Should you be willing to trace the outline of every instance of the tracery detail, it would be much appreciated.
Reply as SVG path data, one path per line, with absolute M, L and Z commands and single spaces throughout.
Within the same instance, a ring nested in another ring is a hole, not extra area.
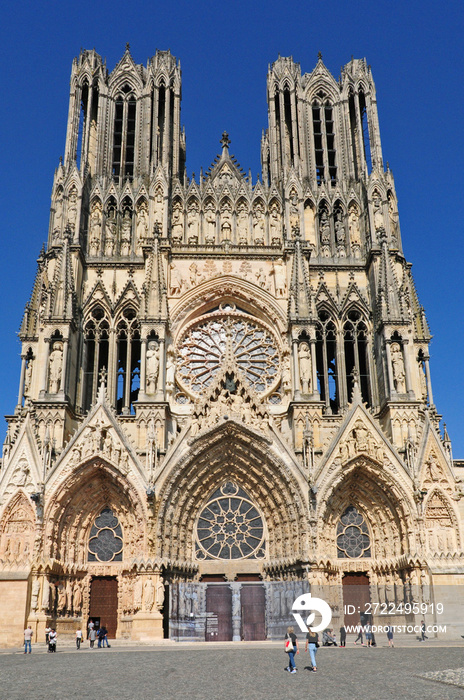
M 337 528 L 337 546 L 338 558 L 365 558 L 371 556 L 369 532 L 363 516 L 358 512 L 354 506 L 348 506 L 340 518 Z
M 265 545 L 263 520 L 258 510 L 243 490 L 233 482 L 226 482 L 212 494 L 208 503 L 199 516 L 196 531 L 196 555 L 198 559 L 224 559 L 261 558 L 265 557 Z
M 110 562 L 115 561 L 122 561 L 122 552 L 123 548 L 122 529 L 117 518 L 109 508 L 105 508 L 96 519 L 90 533 L 88 549 L 88 561 Z

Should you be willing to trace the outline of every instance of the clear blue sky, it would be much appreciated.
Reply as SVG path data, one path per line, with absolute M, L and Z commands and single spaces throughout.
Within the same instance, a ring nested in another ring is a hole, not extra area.
M 319 50 L 328 68 L 339 78 L 340 67 L 353 56 L 367 58 L 376 82 L 383 152 L 395 175 L 403 243 L 434 338 L 431 345 L 431 368 L 435 402 L 449 428 L 455 458 L 464 457 L 463 410 L 464 389 L 463 254 L 462 178 L 463 170 L 463 60 L 464 11 L 462 1 L 347 1 L 317 2 L 310 0 L 284 3 L 273 0 L 248 2 L 168 2 L 64 1 L 6 3 L 2 10 L 1 52 L 4 77 L 1 116 L 1 189 L 2 237 L 0 314 L 2 319 L 0 415 L 12 412 L 16 403 L 20 370 L 19 345 L 16 334 L 33 284 L 39 250 L 47 235 L 53 172 L 64 149 L 71 63 L 81 48 L 95 48 L 106 60 L 110 70 L 117 64 L 128 41 L 135 61 L 142 64 L 159 49 L 169 49 L 181 61 L 183 77 L 182 123 L 186 126 L 188 174 L 207 168 L 219 149 L 219 140 L 224 128 L 230 133 L 231 149 L 245 171 L 252 170 L 254 180 L 260 168 L 259 155 L 261 130 L 267 126 L 266 85 L 267 65 L 280 55 L 292 55 L 306 73 L 314 68 Z

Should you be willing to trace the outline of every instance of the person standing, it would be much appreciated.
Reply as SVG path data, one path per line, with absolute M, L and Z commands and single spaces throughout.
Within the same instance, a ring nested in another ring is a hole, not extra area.
M 94 648 L 94 645 L 96 637 L 96 632 L 93 626 L 90 630 L 89 628 L 89 634 L 88 638 L 90 642 L 90 648 Z
M 56 652 L 57 633 L 56 633 L 55 629 L 52 628 L 49 634 L 49 646 L 48 651 L 52 653 Z
M 299 654 L 299 650 L 298 641 L 292 626 L 287 627 L 287 632 L 285 636 L 285 649 L 288 655 L 288 665 L 286 669 L 289 673 L 296 673 L 295 658 L 295 654 Z M 290 640 L 291 644 L 287 645 L 287 640 Z
M 79 651 L 81 645 L 82 639 L 82 630 L 79 628 L 76 632 L 76 637 L 75 635 L 76 643 L 76 647 Z
M 24 648 L 25 646 L 24 654 L 29 653 L 31 653 L 31 642 L 33 635 L 33 631 L 30 625 L 24 630 Z
M 91 619 L 88 624 L 87 631 L 87 639 L 90 639 L 90 634 L 91 630 L 93 630 L 95 626 L 93 621 Z
M 365 637 L 367 644 L 368 647 L 371 647 L 372 643 L 372 637 L 371 626 L 369 622 L 365 625 Z
M 49 641 L 49 636 L 51 629 L 51 628 L 47 626 L 45 629 L 45 635 L 46 645 L 48 645 Z
M 317 672 L 316 659 L 316 653 L 318 646 L 319 648 L 318 634 L 310 629 L 306 635 L 305 652 L 309 650 L 312 667 L 311 670 L 313 672 Z
M 346 629 L 344 625 L 343 624 L 340 628 L 340 647 L 346 647 Z
M 110 646 L 108 642 L 108 631 L 105 625 L 103 625 L 102 628 L 103 635 L 102 638 L 102 646 L 105 647 L 105 641 L 106 643 L 106 647 L 108 647 L 109 649 Z
M 389 647 L 394 647 L 393 640 L 393 627 L 390 625 L 388 625 L 387 628 L 387 635 L 388 643 Z

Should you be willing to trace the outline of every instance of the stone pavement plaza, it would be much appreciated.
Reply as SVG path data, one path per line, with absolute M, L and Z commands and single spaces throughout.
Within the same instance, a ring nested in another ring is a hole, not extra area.
M 313 699 L 324 700 L 387 700 L 391 698 L 410 700 L 451 700 L 464 698 L 464 647 L 456 641 L 456 646 L 433 640 L 423 645 L 407 643 L 390 650 L 382 641 L 378 648 L 371 649 L 350 645 L 346 648 L 321 648 L 318 652 L 318 674 L 304 670 L 309 663 L 309 654 L 301 653 L 297 658 L 298 673 L 291 675 L 284 671 L 286 656 L 281 644 L 270 643 L 202 644 L 167 644 L 156 646 L 136 646 L 114 642 L 110 649 L 88 649 L 88 641 L 79 652 L 70 643 L 58 645 L 57 654 L 46 654 L 44 644 L 35 644 L 31 655 L 26 656 L 18 650 L 0 652 L 0 699 L 5 700 L 82 700 L 86 698 L 107 698 L 113 700 L 143 700 L 147 699 L 180 700 L 288 700 Z M 425 678 L 423 674 L 449 681 L 452 685 Z

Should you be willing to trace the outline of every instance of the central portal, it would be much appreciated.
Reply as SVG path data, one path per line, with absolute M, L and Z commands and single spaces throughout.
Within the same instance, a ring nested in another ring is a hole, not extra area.
M 115 638 L 116 636 L 118 617 L 117 618 L 118 604 L 118 583 L 116 577 L 108 576 L 94 577 L 91 582 L 89 618 L 99 620 L 99 625 L 107 627 L 108 633 L 108 637 Z

